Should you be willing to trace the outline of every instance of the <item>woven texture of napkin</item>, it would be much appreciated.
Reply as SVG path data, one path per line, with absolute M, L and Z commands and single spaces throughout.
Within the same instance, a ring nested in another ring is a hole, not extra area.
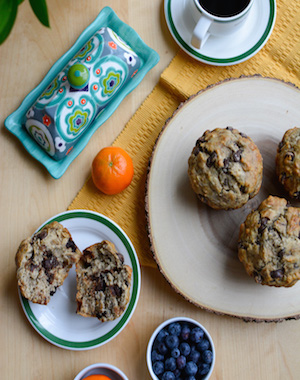
M 272 77 L 293 83 L 300 88 L 300 1 L 277 0 L 277 16 L 274 30 L 266 45 L 251 59 L 237 65 L 223 67 L 206 65 L 195 60 L 180 50 L 168 66 L 162 73 L 159 82 L 134 115 L 112 145 L 123 147 L 133 159 L 135 173 L 131 185 L 119 195 L 109 196 L 100 193 L 94 186 L 91 178 L 88 179 L 71 204 L 68 209 L 89 209 L 105 215 L 113 220 L 124 230 L 131 240 L 136 250 L 141 265 L 150 266 L 156 266 L 150 250 L 145 213 L 145 186 L 149 161 L 155 142 L 167 119 L 171 116 L 181 103 L 208 86 L 228 78 L 237 78 L 243 75 L 250 76 L 256 74 L 268 77 Z

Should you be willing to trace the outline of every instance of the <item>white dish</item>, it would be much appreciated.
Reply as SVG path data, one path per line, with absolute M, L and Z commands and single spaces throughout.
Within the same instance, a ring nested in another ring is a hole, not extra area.
M 114 243 L 118 252 L 123 253 L 125 264 L 129 265 L 132 269 L 132 280 L 130 301 L 121 317 L 113 321 L 102 323 L 96 318 L 86 318 L 76 314 L 76 275 L 74 265 L 70 272 L 63 285 L 57 289 L 57 291 L 46 306 L 33 303 L 22 297 L 20 293 L 20 298 L 23 309 L 30 323 L 40 335 L 48 341 L 55 345 L 66 349 L 75 350 L 85 350 L 94 348 L 105 344 L 119 334 L 129 321 L 134 311 L 138 301 L 141 283 L 139 262 L 134 247 L 125 233 L 118 225 L 108 218 L 95 212 L 84 210 L 75 210 L 59 214 L 48 220 L 41 226 L 38 229 L 55 220 L 59 222 L 69 230 L 76 245 L 82 250 L 93 244 L 106 239 Z
M 75 380 L 84 380 L 87 376 L 96 375 L 104 375 L 108 376 L 111 380 L 128 380 L 127 376 L 120 370 L 116 367 L 112 365 L 104 363 L 97 363 L 89 366 L 83 369 L 74 379 Z
M 165 16 L 168 27 L 173 37 L 179 46 L 188 54 L 199 61 L 212 65 L 220 66 L 227 65 L 234 65 L 249 59 L 253 56 L 265 45 L 271 34 L 275 23 L 276 13 L 276 0 L 256 0 L 250 10 L 249 15 L 242 29 L 228 36 L 221 37 L 210 36 L 204 46 L 200 49 L 194 48 L 191 44 L 191 40 L 192 32 L 196 24 L 189 7 L 189 0 L 164 0 L 164 4 Z
M 251 209 L 256 208 L 269 194 L 282 196 L 286 196 L 275 175 L 275 158 L 278 144 L 286 130 L 298 125 L 300 120 L 300 90 L 293 85 L 274 79 L 255 76 L 229 80 L 208 88 L 181 105 L 164 127 L 153 152 L 147 183 L 146 206 L 148 217 L 148 225 L 153 254 L 162 273 L 175 290 L 191 302 L 208 310 L 249 320 L 279 320 L 287 318 L 300 318 L 300 281 L 291 288 L 277 288 L 259 285 L 247 275 L 237 256 L 237 243 L 240 224 L 244 221 Z M 191 188 L 187 173 L 189 157 L 196 141 L 206 129 L 221 127 L 232 126 L 251 137 L 261 151 L 264 163 L 263 183 L 259 193 L 242 208 L 231 211 L 220 211 L 214 210 L 198 201 Z
M 197 321 L 193 319 L 186 317 L 175 317 L 165 321 L 158 326 L 153 333 L 148 343 L 146 355 L 146 359 L 149 372 L 153 380 L 159 380 L 155 374 L 153 370 L 151 354 L 152 354 L 153 345 L 158 334 L 162 329 L 164 329 L 169 325 L 173 323 L 189 324 L 195 327 L 199 327 L 203 330 L 204 334 L 204 338 L 208 340 L 210 344 L 210 348 L 213 354 L 213 359 L 210 365 L 209 372 L 201 377 L 202 380 L 207 380 L 210 378 L 214 368 L 216 355 L 214 344 L 211 336 L 205 328 Z

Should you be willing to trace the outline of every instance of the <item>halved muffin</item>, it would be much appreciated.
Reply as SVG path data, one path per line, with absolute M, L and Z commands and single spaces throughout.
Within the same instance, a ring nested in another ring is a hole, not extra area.
M 124 259 L 123 255 L 117 252 L 114 244 L 105 240 L 100 243 L 97 243 L 85 249 L 81 258 L 76 265 L 77 287 L 76 302 L 77 300 L 77 313 L 86 317 L 97 317 L 101 322 L 111 321 L 121 316 L 129 302 L 132 270 L 129 266 L 124 264 Z
M 32 302 L 44 305 L 48 304 L 52 295 L 56 292 L 57 288 L 62 285 L 70 270 L 73 264 L 77 262 L 81 256 L 81 252 L 75 244 L 69 231 L 59 223 L 55 221 L 47 225 L 30 237 L 22 241 L 19 247 L 15 258 L 17 269 L 17 274 L 18 284 L 22 295 Z

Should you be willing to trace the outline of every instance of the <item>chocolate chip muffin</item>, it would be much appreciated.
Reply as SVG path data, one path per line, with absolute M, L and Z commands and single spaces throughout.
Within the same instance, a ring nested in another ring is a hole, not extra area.
M 300 128 L 295 127 L 286 131 L 281 142 L 280 142 L 277 150 L 276 161 L 276 172 L 280 182 L 284 187 L 292 198 L 300 200 Z
M 251 138 L 230 127 L 225 128 L 217 128 L 211 131 L 207 130 L 196 142 L 188 161 L 188 174 L 192 188 L 197 195 L 199 199 L 214 209 L 236 209 L 242 207 L 246 202 L 257 194 L 261 186 L 263 167 L 263 161 L 259 150 Z
M 79 260 L 81 253 L 73 241 L 71 235 L 68 230 L 59 223 L 55 221 L 43 227 L 43 228 L 32 236 L 22 241 L 16 254 L 15 258 L 17 269 L 17 274 L 18 284 L 22 295 L 29 300 L 35 303 L 46 305 L 50 300 L 51 296 L 55 293 L 57 288 L 62 285 L 70 269 L 75 262 Z
M 248 274 L 254 278 L 256 282 L 265 285 L 280 287 L 289 287 L 295 284 L 300 278 L 300 208 L 290 207 L 285 199 L 273 196 L 270 196 L 260 204 L 258 208 L 250 213 L 240 228 L 238 247 L 238 257 L 243 264 Z
M 111 321 L 121 316 L 129 302 L 132 270 L 128 265 L 124 265 L 124 259 L 123 255 L 117 252 L 113 243 L 104 240 L 87 248 L 83 251 L 83 255 L 76 265 L 77 281 L 77 292 L 76 296 L 77 306 L 77 313 L 86 317 L 97 317 L 101 322 Z

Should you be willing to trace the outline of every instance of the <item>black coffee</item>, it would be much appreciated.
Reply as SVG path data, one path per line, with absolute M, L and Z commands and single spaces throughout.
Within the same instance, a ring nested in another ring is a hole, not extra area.
M 250 1 L 251 0 L 197 0 L 202 7 L 209 13 L 219 17 L 230 17 L 238 14 L 244 10 L 248 5 Z

